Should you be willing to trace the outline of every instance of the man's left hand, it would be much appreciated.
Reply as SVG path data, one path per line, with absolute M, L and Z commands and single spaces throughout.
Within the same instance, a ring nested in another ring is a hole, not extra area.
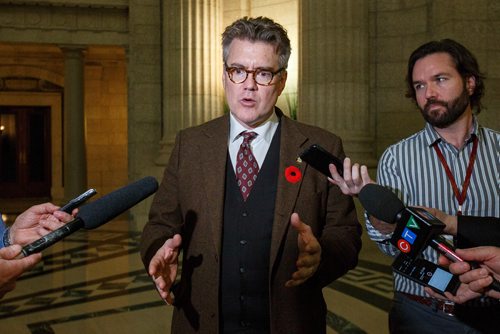
M 299 216 L 297 213 L 293 213 L 291 217 L 291 226 L 296 229 L 298 233 L 298 241 L 299 255 L 296 263 L 297 267 L 297 271 L 292 274 L 292 278 L 284 284 L 287 287 L 292 287 L 300 285 L 315 274 L 319 266 L 321 258 L 321 247 L 318 241 L 312 232 L 311 227 L 301 221 Z

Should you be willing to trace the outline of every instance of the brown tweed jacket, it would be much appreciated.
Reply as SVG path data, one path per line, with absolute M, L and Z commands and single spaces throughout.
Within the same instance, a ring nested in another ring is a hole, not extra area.
M 269 264 L 270 268 L 269 283 L 270 293 L 271 333 L 324 333 L 326 329 L 325 320 L 326 308 L 321 289 L 356 266 L 361 244 L 361 227 L 357 219 L 352 199 L 342 194 L 337 187 L 329 184 L 326 177 L 305 164 L 296 162 L 298 154 L 315 142 L 343 160 L 344 154 L 340 138 L 322 129 L 291 120 L 276 110 L 281 119 L 281 137 L 279 174 Z M 228 151 L 229 116 L 225 115 L 202 125 L 184 130 L 179 133 L 161 185 L 153 200 L 149 220 L 144 229 L 141 242 L 141 256 L 147 269 L 151 258 L 166 239 L 177 233 L 181 233 L 183 240 L 181 278 L 176 291 L 176 304 L 173 317 L 172 333 L 219 333 L 219 283 L 226 166 Z M 298 287 L 286 288 L 284 284 L 296 269 L 295 262 L 298 256 L 297 233 L 288 225 L 292 212 L 298 212 L 302 220 L 309 225 L 322 246 L 322 259 L 319 269 L 313 277 Z M 290 183 L 285 177 L 285 168 L 296 165 L 303 175 L 298 183 Z

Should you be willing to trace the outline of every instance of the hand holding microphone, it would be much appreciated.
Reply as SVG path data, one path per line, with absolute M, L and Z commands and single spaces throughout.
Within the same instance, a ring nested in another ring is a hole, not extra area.
M 445 224 L 440 221 L 424 209 L 416 207 L 406 207 L 393 192 L 386 188 L 376 184 L 368 184 L 361 189 L 359 196 L 359 200 L 368 213 L 376 218 L 389 223 L 396 224 L 396 229 L 391 239 L 391 243 L 398 248 L 401 252 L 414 259 L 428 246 L 432 247 L 452 262 L 465 262 L 453 249 L 444 238 L 437 235 L 444 230 Z M 500 282 L 494 279 L 489 288 L 500 291 Z M 471 263 L 471 267 L 474 267 L 474 263 Z
M 142 179 L 112 192 L 95 201 L 81 207 L 75 219 L 32 243 L 25 246 L 21 252 L 22 256 L 27 256 L 31 254 L 38 253 L 69 235 L 82 228 L 87 229 L 94 229 L 108 222 L 120 214 L 129 209 L 155 192 L 159 185 L 154 177 L 146 177 Z M 72 208 L 75 203 L 70 202 Z M 67 209 L 72 210 L 73 208 Z

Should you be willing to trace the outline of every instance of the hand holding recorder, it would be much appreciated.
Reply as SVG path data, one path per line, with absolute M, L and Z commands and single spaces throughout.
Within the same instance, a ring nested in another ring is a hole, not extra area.
M 333 155 L 317 144 L 313 144 L 299 155 L 299 158 L 310 165 L 315 169 L 323 174 L 328 177 L 331 177 L 330 169 L 329 167 L 332 163 L 336 168 L 337 172 L 342 176 L 343 172 L 343 165 L 341 160 L 337 157 Z
M 443 223 L 423 208 L 415 207 L 406 207 L 393 192 L 386 188 L 376 184 L 369 184 L 364 187 L 359 194 L 359 198 L 361 203 L 368 213 L 381 220 L 389 223 L 396 224 L 395 230 L 390 242 L 408 257 L 413 259 L 417 258 L 426 247 L 430 246 L 447 258 L 450 262 L 464 262 L 464 259 L 457 254 L 451 245 L 443 238 L 438 235 L 444 230 L 445 224 Z M 493 278 L 490 288 L 500 292 L 500 282 Z M 422 285 L 427 283 L 421 281 Z
M 335 166 L 330 165 L 330 169 L 331 177 L 329 177 L 329 181 L 333 184 L 339 187 L 343 194 L 351 196 L 357 196 L 361 190 L 365 185 L 375 183 L 371 178 L 368 172 L 368 169 L 366 165 L 360 165 L 357 163 L 352 164 L 351 159 L 347 157 L 343 161 L 343 174 L 340 174 Z
M 367 166 L 357 164 L 359 163 L 352 164 L 350 158 L 346 157 L 343 162 L 337 157 L 336 157 L 317 144 L 313 144 L 299 155 L 300 159 L 310 165 L 317 170 L 325 175 L 331 183 L 338 186 L 345 195 L 353 196 L 357 196 L 363 187 L 367 184 L 375 183 L 369 176 Z
M 3 238 L 3 244 L 0 249 L 0 298 L 15 288 L 17 278 L 25 272 L 37 264 L 41 259 L 41 254 L 34 254 L 20 259 L 16 258 L 20 253 L 22 245 L 25 245 L 59 228 L 69 221 L 73 218 L 70 214 L 60 211 L 58 206 L 51 203 L 45 203 L 33 206 L 18 216 L 12 226 L 4 231 Z
M 6 230 L 2 240 L 5 247 L 14 244 L 18 244 L 23 246 L 61 227 L 66 223 L 72 220 L 73 216 L 65 212 L 60 211 L 59 207 L 51 203 L 44 203 L 31 207 L 19 215 L 14 222 L 11 227 Z
M 439 262 L 443 265 L 449 266 L 450 272 L 460 277 L 460 281 L 469 288 L 461 293 L 459 292 L 454 296 L 446 296 L 457 303 L 461 303 L 481 295 L 485 295 L 493 298 L 500 299 L 500 294 L 499 290 L 495 288 L 495 279 L 497 282 L 500 278 L 500 248 L 492 246 L 482 246 L 465 249 L 457 249 L 456 252 L 461 258 L 469 262 L 451 262 L 447 257 L 440 257 Z M 470 265 L 470 263 L 475 264 L 480 264 L 481 266 Z
M 76 218 L 60 228 L 32 243 L 22 248 L 22 254 L 25 256 L 35 253 L 40 252 L 58 241 L 82 228 L 87 229 L 94 229 L 109 221 L 154 193 L 158 189 L 158 184 L 155 178 L 151 177 L 146 177 L 142 179 L 112 192 L 91 203 L 81 207 Z M 83 200 L 81 199 L 75 201 L 78 202 Z M 70 202 L 70 206 L 75 205 Z

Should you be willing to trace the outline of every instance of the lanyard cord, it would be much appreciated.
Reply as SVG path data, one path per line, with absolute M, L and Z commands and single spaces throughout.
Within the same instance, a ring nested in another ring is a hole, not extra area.
M 474 135 L 473 142 L 473 147 L 470 156 L 465 179 L 463 183 L 461 193 L 459 192 L 457 184 L 455 179 L 446 161 L 442 152 L 438 146 L 437 141 L 433 146 L 445 170 L 447 176 L 452 186 L 454 193 L 459 205 L 457 215 L 462 215 L 462 205 L 465 201 L 467 190 L 469 186 L 472 173 L 474 165 L 476 159 L 478 143 L 478 137 Z

